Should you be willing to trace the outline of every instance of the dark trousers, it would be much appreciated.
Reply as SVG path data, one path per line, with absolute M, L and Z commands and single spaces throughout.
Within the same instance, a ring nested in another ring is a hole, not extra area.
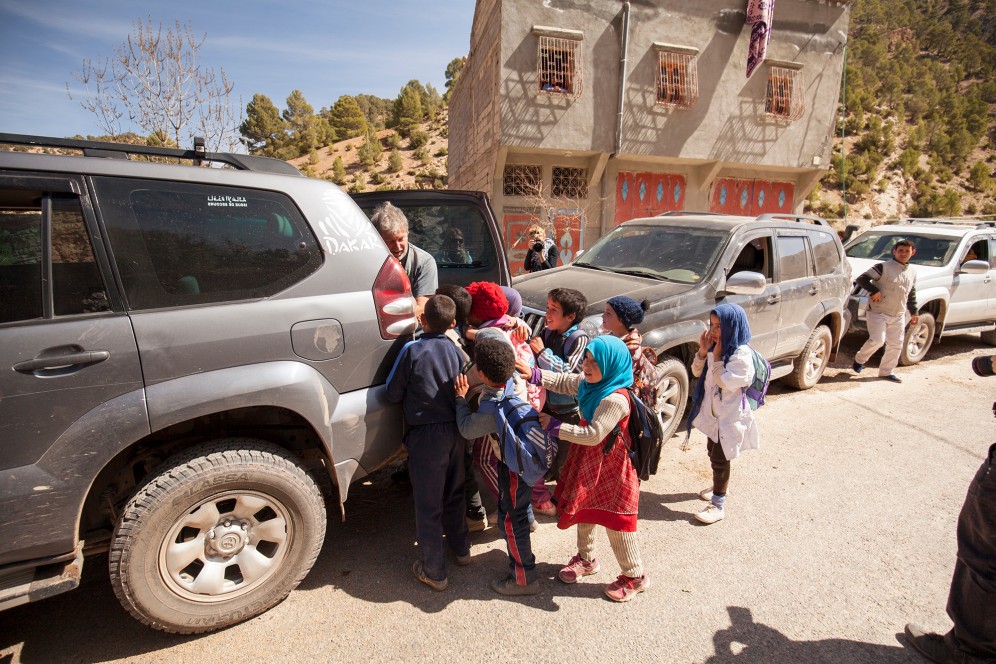
M 535 559 L 531 549 L 529 511 L 532 488 L 519 476 L 511 472 L 504 463 L 499 463 L 498 472 L 499 484 L 498 525 L 506 542 L 509 559 L 509 573 L 518 585 L 526 585 L 536 580 Z
M 467 518 L 474 520 L 480 520 L 486 518 L 486 511 L 483 504 L 478 481 L 474 473 L 473 452 L 473 446 L 472 441 L 465 441 L 464 469 L 465 477 L 464 489 L 466 513 Z
M 441 581 L 446 578 L 445 553 L 442 539 L 445 534 L 449 547 L 457 555 L 466 555 L 469 551 L 469 538 L 465 515 L 464 472 L 465 442 L 454 423 L 415 426 L 408 433 L 409 474 L 413 490 L 418 547 L 424 573 L 430 579 Z
M 725 497 L 727 492 L 731 474 L 731 463 L 726 457 L 722 447 L 718 442 L 708 438 L 707 449 L 713 472 L 713 494 L 718 497 Z
M 989 662 L 996 661 L 996 443 L 989 447 L 988 456 L 979 469 L 969 487 L 966 499 L 959 516 L 957 531 L 957 558 L 946 611 L 953 622 L 953 628 L 944 637 L 950 649 L 968 656 L 970 661 Z
M 547 480 L 554 481 L 559 479 L 560 472 L 566 459 L 567 453 L 571 443 L 568 441 L 560 440 L 557 453 L 554 463 L 548 471 L 546 477 Z M 553 409 L 548 404 L 544 406 L 543 412 L 550 414 L 560 422 L 575 425 L 579 424 L 581 420 L 581 415 L 578 409 L 560 412 Z

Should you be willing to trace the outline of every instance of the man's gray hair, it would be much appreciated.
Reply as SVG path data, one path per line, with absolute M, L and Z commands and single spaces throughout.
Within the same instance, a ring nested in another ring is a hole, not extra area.
M 371 216 L 371 221 L 377 230 L 382 233 L 386 232 L 392 235 L 398 235 L 403 232 L 408 232 L 409 228 L 408 221 L 403 211 L 389 202 L 385 202 L 377 206 Z

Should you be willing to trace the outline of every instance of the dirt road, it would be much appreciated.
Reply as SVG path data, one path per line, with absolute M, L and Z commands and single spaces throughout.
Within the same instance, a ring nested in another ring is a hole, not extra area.
M 118 605 L 108 585 L 104 558 L 88 560 L 82 589 L 0 614 L 0 662 L 108 661 L 159 662 L 407 661 L 802 662 L 921 662 L 902 646 L 902 626 L 910 620 L 941 631 L 950 626 L 944 608 L 955 557 L 955 522 L 969 483 L 996 431 L 991 405 L 996 397 L 996 378 L 982 379 L 971 373 L 970 358 L 994 351 L 971 336 L 946 339 L 921 366 L 900 370 L 902 385 L 876 380 L 873 368 L 856 377 L 847 369 L 832 368 L 817 388 L 801 394 L 776 385 L 759 415 L 763 447 L 735 461 L 726 521 L 702 527 L 691 516 L 703 506 L 695 494 L 708 485 L 710 474 L 702 434 L 692 434 L 692 451 L 682 453 L 678 437 L 665 449 L 662 472 L 643 485 L 640 528 L 644 561 L 655 585 L 626 606 L 604 600 L 601 590 L 619 572 L 603 533 L 597 540 L 603 571 L 572 587 L 555 580 L 556 571 L 575 552 L 574 534 L 545 521 L 533 537 L 544 591 L 534 598 L 510 600 L 494 595 L 487 583 L 505 568 L 505 549 L 492 528 L 474 536 L 474 563 L 466 568 L 451 567 L 449 591 L 437 594 L 413 581 L 413 512 L 410 494 L 383 475 L 350 490 L 347 524 L 331 523 L 324 550 L 311 574 L 287 600 L 263 616 L 221 632 L 199 637 L 177 637 L 150 631 L 131 619 Z M 849 338 L 835 367 L 849 367 L 856 340 Z

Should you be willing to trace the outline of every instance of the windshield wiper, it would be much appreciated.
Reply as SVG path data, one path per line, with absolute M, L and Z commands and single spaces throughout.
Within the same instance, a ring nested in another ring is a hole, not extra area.
M 588 268 L 601 271 L 614 271 L 605 267 L 597 266 L 593 264 L 589 263 L 576 262 L 576 263 L 571 264 L 571 266 Z
M 671 280 L 655 272 L 649 270 L 635 269 L 615 269 L 614 272 L 627 275 L 647 277 L 659 280 Z

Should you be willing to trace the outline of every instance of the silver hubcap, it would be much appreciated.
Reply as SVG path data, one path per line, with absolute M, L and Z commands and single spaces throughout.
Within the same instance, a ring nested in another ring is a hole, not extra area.
M 665 432 L 669 429 L 675 417 L 679 410 L 681 397 L 679 381 L 673 377 L 666 377 L 658 384 L 657 393 L 657 404 L 661 417 Z
M 929 339 L 929 331 L 927 326 L 923 324 L 918 324 L 911 333 L 907 345 L 907 353 L 909 357 L 918 357 L 924 352 Z
M 816 381 L 820 376 L 829 356 L 828 352 L 828 348 L 824 338 L 820 336 L 812 346 L 809 354 L 805 359 L 805 377 L 808 384 Z
M 200 602 L 222 601 L 247 592 L 264 582 L 279 568 L 293 537 L 287 509 L 273 498 L 260 493 L 224 493 L 202 502 L 178 520 L 161 545 L 159 559 L 160 574 L 170 588 L 180 596 Z

